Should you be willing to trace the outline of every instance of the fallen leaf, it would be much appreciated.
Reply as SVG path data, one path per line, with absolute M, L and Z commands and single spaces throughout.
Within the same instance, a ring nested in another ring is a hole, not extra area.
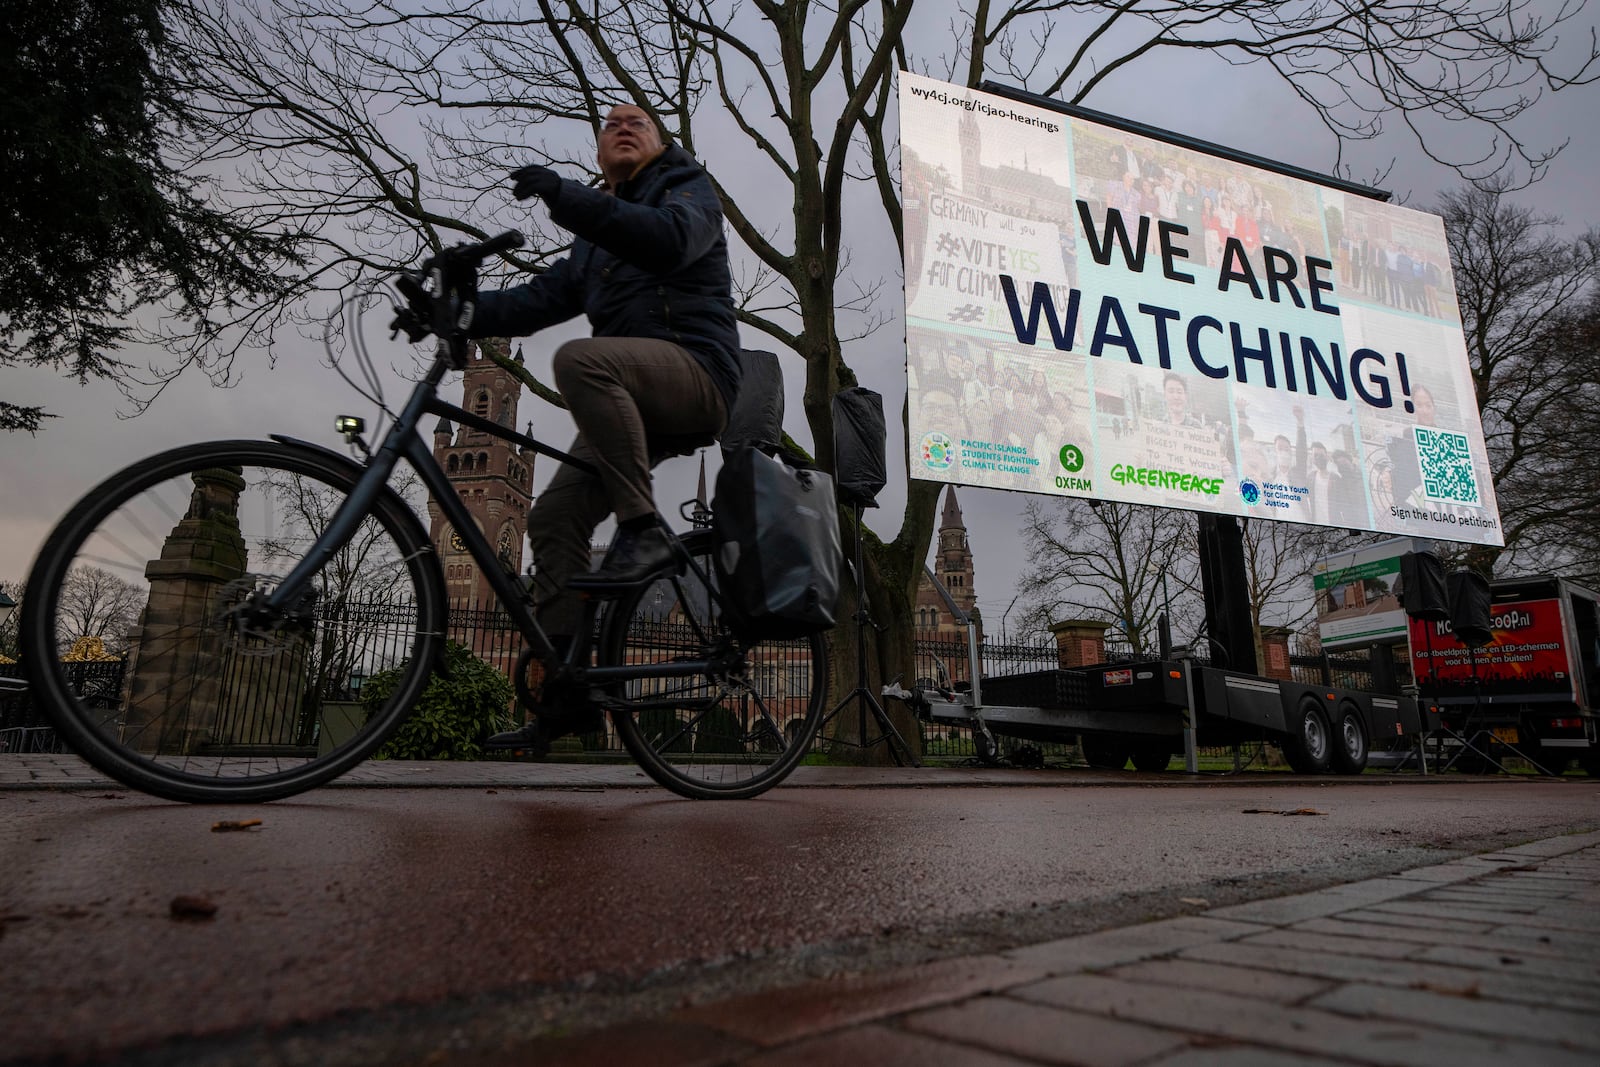
M 181 895 L 172 899 L 169 909 L 171 918 L 179 920 L 203 920 L 213 918 L 219 908 L 214 902 L 200 897 Z
M 1412 983 L 1412 988 L 1444 995 L 1473 999 L 1479 998 L 1481 994 L 1478 984 L 1474 983 L 1464 986 L 1453 986 L 1424 981 Z
M 1209 902 L 1207 899 L 1195 897 L 1182 897 L 1179 902 L 1193 906 L 1208 906 Z
M 1283 816 L 1321 816 L 1327 814 L 1312 808 L 1300 808 L 1289 810 L 1267 809 L 1243 809 L 1241 813 L 1250 814 L 1271 814 Z
M 225 820 L 214 823 L 211 828 L 212 832 L 243 831 L 262 825 L 262 819 L 250 819 L 246 820 Z

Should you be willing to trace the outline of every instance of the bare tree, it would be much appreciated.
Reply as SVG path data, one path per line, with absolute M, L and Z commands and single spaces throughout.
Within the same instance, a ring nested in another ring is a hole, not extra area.
M 1589 501 L 1589 507 L 1578 506 L 1548 524 L 1542 539 L 1563 548 L 1562 557 L 1552 559 L 1524 549 L 1528 562 L 1518 559 L 1518 565 L 1527 569 L 1545 569 L 1564 574 L 1591 587 L 1600 587 L 1600 504 L 1600 458 L 1587 434 L 1552 433 L 1544 459 L 1548 475 L 1546 484 L 1557 486 L 1578 501 Z M 1600 426 L 1600 292 L 1595 293 L 1572 314 L 1563 327 L 1552 334 L 1552 346 L 1572 354 L 1574 372 L 1568 385 L 1551 407 L 1548 424 L 1557 428 Z
M 329 692 L 343 687 L 356 669 L 368 674 L 390 664 L 372 659 L 391 650 L 374 647 L 373 634 L 389 629 L 408 610 L 409 604 L 395 602 L 396 594 L 406 595 L 412 586 L 405 579 L 407 560 L 396 551 L 398 547 L 376 519 L 369 517 L 358 526 L 354 535 L 315 575 L 317 642 L 309 651 L 307 673 L 316 692 Z M 326 529 L 346 495 L 322 482 L 283 472 L 272 472 L 264 491 L 272 496 L 282 527 L 272 538 L 263 540 L 257 549 L 266 561 L 296 562 Z M 414 473 L 404 469 L 391 484 L 410 502 L 421 486 Z
M 1345 535 L 1343 530 L 1264 520 L 1242 522 L 1245 567 L 1257 664 L 1267 664 L 1262 638 L 1263 627 L 1277 626 L 1297 631 L 1317 618 L 1317 602 L 1312 583 L 1312 566 L 1318 560 L 1334 552 Z
M 1574 432 L 1595 409 L 1595 314 L 1600 305 L 1600 229 L 1569 238 L 1559 233 L 1559 220 L 1507 201 L 1498 189 L 1467 189 L 1444 193 L 1436 210 L 1444 217 L 1472 372 L 1473 400 L 1481 412 L 1506 542 L 1505 549 L 1474 552 L 1472 560 L 1486 571 L 1568 570 L 1596 558 L 1573 550 L 1594 543 L 1592 533 L 1599 514 L 1594 491 L 1600 459 Z
M 397 546 L 376 519 L 368 518 L 361 523 L 352 537 L 315 575 L 317 595 L 322 604 L 351 602 L 370 605 L 390 603 L 397 590 L 409 588 L 402 580 L 407 562 L 394 551 Z M 269 484 L 263 488 L 270 494 L 283 525 L 271 538 L 262 540 L 258 548 L 264 560 L 292 563 L 299 560 L 328 526 L 346 494 L 319 481 L 283 472 L 269 472 Z M 420 482 L 412 472 L 402 469 L 392 483 L 407 501 L 416 496 Z
M 1062 500 L 1030 502 L 1025 508 L 1025 523 L 1021 533 L 1033 565 L 1018 582 L 1026 606 L 1025 625 L 1040 628 L 1071 618 L 1108 622 L 1113 634 L 1137 653 L 1154 654 L 1159 648 L 1157 617 L 1167 612 L 1176 634 L 1194 633 L 1201 621 L 1195 592 L 1199 581 L 1193 516 L 1181 511 L 1117 503 Z
M 1551 60 L 1557 32 L 1582 9 L 1460 0 L 1358 4 L 1256 0 L 1031 0 L 928 10 L 924 29 L 912 26 L 914 0 L 849 0 L 827 7 L 800 0 L 755 0 L 745 7 L 700 0 L 470 0 L 436 12 L 386 0 L 339 4 L 283 0 L 255 9 L 215 4 L 188 27 L 187 44 L 200 56 L 190 90 L 211 109 L 203 150 L 213 158 L 239 158 L 238 193 L 265 224 L 299 228 L 319 257 L 301 292 L 342 291 L 365 275 L 412 263 L 424 250 L 505 226 L 541 231 L 541 223 L 496 190 L 507 167 L 543 159 L 571 172 L 593 170 L 590 147 L 604 110 L 621 102 L 650 111 L 665 134 L 707 162 L 745 255 L 737 283 L 741 321 L 790 353 L 804 371 L 804 412 L 822 466 L 833 468 L 830 397 L 856 380 L 845 353 L 897 313 L 877 299 L 893 280 L 853 268 L 852 256 L 902 236 L 892 101 L 896 68 L 924 69 L 971 85 L 991 74 L 1066 101 L 1096 102 L 1177 52 L 1269 66 L 1287 95 L 1327 129 L 1334 168 L 1347 142 L 1376 136 L 1394 116 L 1438 159 L 1437 122 L 1486 134 L 1480 148 L 1447 161 L 1474 175 L 1510 170 L 1523 180 L 1539 174 L 1552 149 L 1518 141 L 1510 124 L 1539 94 L 1593 77 L 1594 48 L 1560 71 Z M 866 538 L 866 584 L 884 633 L 876 638 L 875 669 L 892 676 L 911 662 L 916 579 L 933 535 L 938 485 L 910 482 L 898 533 L 886 543 L 846 521 L 846 533 Z M 561 235 L 537 231 L 534 254 L 506 258 L 500 272 L 535 270 L 563 249 Z M 290 304 L 241 315 L 240 329 L 264 337 L 292 318 Z M 913 57 L 910 41 L 950 26 L 952 49 L 938 61 Z
M 127 645 L 128 637 L 145 605 L 147 590 L 100 568 L 80 566 L 69 571 L 60 591 L 57 613 L 57 639 L 60 650 L 65 651 L 77 640 L 84 637 L 102 638 L 108 652 L 118 652 Z

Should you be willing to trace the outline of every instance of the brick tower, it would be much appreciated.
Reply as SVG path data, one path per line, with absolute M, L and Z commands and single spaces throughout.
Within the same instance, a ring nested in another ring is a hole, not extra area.
M 531 499 L 534 454 L 509 442 L 464 426 L 458 429 L 442 418 L 434 432 L 433 452 L 482 533 L 495 546 L 503 567 L 516 574 L 523 571 L 526 518 Z M 515 424 L 522 383 L 484 354 L 482 346 L 504 342 L 481 341 L 464 373 L 462 408 L 510 429 Z M 430 537 L 441 558 L 451 608 L 490 608 L 496 603 L 487 581 L 437 506 L 429 501 Z M 519 347 L 516 363 L 524 361 Z
M 963 517 L 953 486 L 948 486 L 938 533 L 938 546 L 932 568 L 961 609 L 977 618 L 974 565 Z M 924 574 L 919 580 L 915 607 L 918 633 L 936 639 L 965 637 L 965 630 L 958 625 L 939 594 Z

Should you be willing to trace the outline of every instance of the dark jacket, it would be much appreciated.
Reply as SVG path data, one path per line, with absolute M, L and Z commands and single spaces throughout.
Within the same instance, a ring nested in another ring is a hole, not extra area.
M 731 412 L 740 381 L 739 347 L 721 205 L 707 174 L 685 150 L 672 145 L 640 174 L 619 186 L 614 195 L 566 179 L 548 203 L 552 220 L 577 236 L 571 254 L 531 281 L 497 293 L 482 293 L 470 332 L 473 337 L 525 336 L 585 313 L 596 337 L 643 337 L 671 341 L 690 351 L 710 373 Z

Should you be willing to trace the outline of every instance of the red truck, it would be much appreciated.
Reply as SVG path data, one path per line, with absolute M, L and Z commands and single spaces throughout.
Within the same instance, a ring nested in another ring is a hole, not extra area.
M 1506 755 L 1511 745 L 1545 771 L 1560 774 L 1575 761 L 1593 776 L 1600 777 L 1600 724 L 1595 701 L 1600 698 L 1600 595 L 1561 578 L 1545 576 L 1492 581 L 1492 643 L 1470 650 L 1456 638 L 1448 621 L 1409 620 L 1409 643 L 1412 666 L 1424 705 L 1437 709 L 1441 724 L 1474 742 L 1456 762 L 1459 769 L 1480 769 L 1486 758 Z

